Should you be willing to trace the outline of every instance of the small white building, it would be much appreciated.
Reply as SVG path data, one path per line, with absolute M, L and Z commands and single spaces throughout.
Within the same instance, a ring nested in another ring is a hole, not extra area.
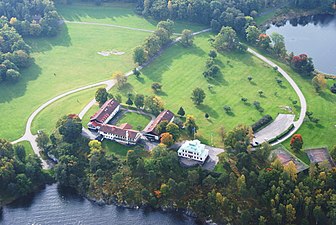
M 187 141 L 184 143 L 182 145 L 179 149 L 178 152 L 178 156 L 191 159 L 197 161 L 204 163 L 207 158 L 209 154 L 209 151 L 206 149 L 204 144 L 200 144 L 202 143 L 198 140 L 190 140 L 192 141 Z

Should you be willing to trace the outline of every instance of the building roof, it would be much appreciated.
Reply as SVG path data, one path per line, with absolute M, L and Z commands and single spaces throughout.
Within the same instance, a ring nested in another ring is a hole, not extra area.
M 109 99 L 111 100 L 106 101 L 103 105 L 90 119 L 90 121 L 92 121 L 94 120 L 100 123 L 102 123 L 106 122 L 106 120 L 115 110 L 120 104 L 116 101 L 113 99 Z
M 104 124 L 100 127 L 99 131 L 102 132 L 109 134 L 112 134 L 120 136 L 126 138 L 128 132 L 128 137 L 131 139 L 135 139 L 139 132 L 134 130 L 128 129 L 123 129 L 123 128 L 108 124 Z
M 124 123 L 119 126 L 121 129 L 132 129 L 132 125 L 131 125 L 127 123 Z
M 152 133 L 157 134 L 155 130 L 155 129 L 159 123 L 165 120 L 169 122 L 174 118 L 174 114 L 169 110 L 166 110 L 162 111 L 150 125 L 151 126 L 145 127 L 147 128 L 143 131 L 147 133 Z
M 202 145 L 200 141 L 196 139 L 196 140 L 187 141 L 184 143 L 182 145 L 177 152 L 182 153 L 184 149 L 185 150 L 194 153 L 198 153 L 198 155 L 202 158 L 204 158 L 208 156 L 208 151 L 203 143 Z

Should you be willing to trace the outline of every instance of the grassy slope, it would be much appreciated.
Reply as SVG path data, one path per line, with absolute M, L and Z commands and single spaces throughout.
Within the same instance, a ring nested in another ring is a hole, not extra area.
M 124 96 L 131 92 L 152 95 L 151 82 L 161 82 L 163 85 L 163 91 L 159 94 L 166 104 L 165 108 L 169 109 L 176 113 L 179 107 L 183 106 L 187 114 L 192 114 L 195 116 L 200 129 L 199 133 L 205 141 L 211 144 L 211 136 L 213 136 L 215 145 L 219 145 L 218 131 L 220 126 L 230 129 L 241 123 L 250 124 L 261 118 L 265 114 L 270 114 L 274 117 L 280 112 L 284 112 L 278 107 L 286 105 L 292 106 L 290 99 L 295 99 L 295 93 L 290 87 L 288 83 L 284 82 L 284 88 L 280 88 L 276 83 L 275 78 L 277 73 L 273 69 L 266 66 L 256 58 L 248 54 L 228 54 L 220 55 L 217 60 L 221 67 L 222 75 L 216 82 L 212 82 L 214 86 L 213 91 L 208 91 L 208 83 L 203 77 L 204 65 L 207 58 L 207 54 L 211 48 L 208 42 L 210 35 L 206 34 L 195 38 L 195 44 L 192 48 L 186 49 L 178 45 L 169 49 L 150 66 L 143 70 L 143 74 L 139 80 L 134 77 L 129 78 L 130 85 L 121 91 Z M 195 87 L 200 87 L 204 89 L 207 95 L 204 104 L 196 108 L 190 100 L 191 93 Z M 266 110 L 263 114 L 259 113 L 253 106 L 244 105 L 240 99 L 246 96 L 251 104 L 255 100 L 261 102 L 261 106 Z M 223 105 L 230 105 L 233 110 L 233 115 L 227 115 L 223 109 Z M 249 83 L 247 79 L 247 75 L 253 75 L 254 84 Z M 258 92 L 259 88 L 263 90 L 266 97 L 259 97 Z M 210 116 L 210 120 L 206 120 L 203 115 L 207 112 Z M 113 89 L 113 93 L 119 92 L 117 89 Z M 273 94 L 278 92 L 278 98 Z M 231 62 L 227 64 L 228 59 Z
M 35 64 L 23 72 L 23 77 L 16 85 L 0 84 L 0 123 L 7 128 L 0 131 L 0 137 L 12 140 L 16 139 L 23 135 L 26 121 L 30 114 L 39 106 L 53 97 L 72 89 L 89 84 L 108 79 L 110 78 L 112 73 L 116 71 L 121 71 L 125 72 L 134 67 L 132 56 L 132 49 L 136 46 L 142 44 L 144 39 L 150 34 L 143 32 L 139 32 L 116 28 L 88 25 L 68 24 L 62 28 L 62 32 L 56 37 L 52 38 L 28 39 L 26 40 L 32 47 Z M 133 7 L 127 4 L 123 4 L 116 8 L 73 5 L 70 7 L 60 7 L 60 14 L 67 18 L 71 17 L 81 20 L 81 15 L 85 16 L 85 21 L 104 22 L 110 17 L 115 24 L 134 26 L 138 26 L 144 28 L 154 28 L 154 23 L 135 15 L 131 9 Z M 125 52 L 123 56 L 116 56 L 104 57 L 97 54 L 98 51 L 107 50 L 111 50 L 114 49 Z M 97 13 L 98 8 L 102 13 Z M 91 97 L 86 100 L 89 101 Z
M 117 122 L 117 125 L 124 124 L 122 123 L 127 123 L 131 125 L 132 125 L 133 129 L 138 130 L 143 130 L 147 125 L 150 121 L 150 118 L 147 116 L 135 113 L 125 113 L 122 118 Z
M 99 87 L 96 87 L 73 94 L 69 96 L 65 97 L 49 106 L 39 114 L 35 119 L 32 124 L 32 132 L 36 134 L 38 130 L 44 130 L 47 134 L 51 134 L 54 128 L 57 121 L 61 116 L 69 114 L 74 113 L 78 114 L 84 107 L 90 99 L 94 98 L 95 91 Z
M 123 26 L 153 30 L 155 30 L 157 23 L 157 21 L 148 18 L 144 18 L 140 17 L 134 13 L 135 5 L 126 3 L 105 3 L 101 6 L 95 6 L 91 4 L 81 3 L 82 4 L 66 5 L 58 5 L 58 10 L 65 20 L 72 21 L 91 22 L 109 24 L 115 24 Z M 189 28 L 194 31 L 198 31 L 204 29 L 203 25 L 188 22 L 180 21 L 175 21 L 175 32 L 181 33 L 183 29 Z

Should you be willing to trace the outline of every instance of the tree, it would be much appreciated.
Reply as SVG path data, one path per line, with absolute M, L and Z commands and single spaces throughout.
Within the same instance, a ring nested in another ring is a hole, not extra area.
M 225 105 L 223 108 L 226 113 L 230 113 L 232 110 L 230 106 L 229 105 Z
M 224 146 L 230 151 L 238 153 L 248 151 L 250 148 L 250 142 L 252 141 L 253 135 L 251 132 L 251 128 L 243 125 L 239 125 L 231 131 L 227 133 L 226 137 L 224 141 Z
M 245 103 L 249 100 L 245 97 L 242 97 L 241 100 L 242 101 Z
M 217 56 L 217 52 L 214 50 L 210 50 L 210 52 L 208 54 L 210 58 L 215 59 Z
M 21 161 L 21 162 L 25 162 L 26 160 L 26 153 L 25 149 L 23 145 L 15 145 L 14 148 L 14 153 L 15 157 Z
M 174 22 L 171 20 L 169 19 L 165 21 L 160 21 L 157 26 L 158 29 L 162 28 L 163 29 L 167 30 L 169 34 L 170 37 L 173 33 L 174 29 Z
M 300 55 L 292 57 L 290 62 L 292 68 L 301 74 L 306 76 L 310 76 L 314 71 L 314 65 L 311 58 L 309 57 L 305 54 L 300 54 Z
M 261 31 L 255 26 L 250 26 L 246 28 L 246 37 L 247 41 L 253 44 L 255 44 L 257 42 L 258 38 L 261 33 Z
M 330 156 L 335 160 L 336 160 L 336 145 L 335 145 L 331 148 L 330 152 Z
M 133 58 L 134 62 L 139 64 L 140 65 L 144 64 L 147 60 L 148 54 L 143 46 L 139 46 L 135 48 L 133 54 Z
M 160 134 L 163 133 L 167 132 L 166 131 L 166 128 L 168 124 L 168 121 L 166 120 L 161 121 L 159 124 L 158 124 L 156 128 L 156 132 Z
M 315 89 L 316 92 L 319 93 L 325 89 L 327 84 L 326 80 L 324 75 L 320 74 L 319 74 L 315 76 L 314 77 L 312 80 L 312 84 Z
M 145 98 L 143 94 L 136 94 L 134 101 L 135 106 L 138 108 L 142 108 L 144 105 Z
M 185 111 L 184 111 L 183 107 L 180 107 L 177 113 L 179 115 L 182 117 L 185 115 Z
M 208 119 L 210 117 L 208 113 L 205 113 L 205 118 Z
M 275 54 L 283 58 L 285 57 L 287 53 L 286 49 L 283 35 L 282 35 L 278 33 L 274 32 L 270 35 L 273 45 L 273 49 Z
M 286 220 L 288 224 L 292 224 L 295 221 L 296 217 L 296 210 L 293 206 L 292 204 L 288 204 L 287 206 L 286 204 Z
M 115 72 L 112 76 L 112 78 L 116 80 L 117 82 L 117 86 L 118 88 L 122 88 L 127 82 L 127 77 L 122 74 L 124 73 L 120 72 Z
M 129 97 L 127 101 L 126 102 L 127 105 L 132 106 L 133 104 L 133 102 L 130 97 Z
M 181 42 L 184 47 L 188 47 L 192 45 L 193 43 L 193 37 L 194 39 L 192 31 L 187 29 L 185 29 L 182 31 Z
M 262 90 L 258 90 L 258 93 L 260 97 L 263 96 L 264 92 Z
M 158 83 L 159 82 L 156 82 L 152 83 L 151 87 L 154 91 L 155 92 L 161 91 L 162 87 L 162 84 Z
M 192 94 L 191 98 L 194 103 L 194 104 L 199 105 L 202 103 L 203 103 L 204 99 L 205 99 L 206 95 L 203 89 L 199 88 L 195 88 L 192 93 Z
M 161 140 L 160 138 L 161 143 L 166 145 L 167 146 L 171 146 L 174 142 L 173 135 L 167 132 L 166 133 L 162 133 L 161 136 Z
M 141 72 L 136 68 L 134 68 L 133 71 L 133 75 L 135 75 L 138 79 L 141 74 Z
M 268 50 L 270 47 L 271 41 L 270 37 L 266 34 L 263 33 L 259 35 L 258 39 L 258 43 L 260 47 L 266 50 Z
M 224 51 L 226 50 L 231 51 L 237 49 L 239 42 L 236 32 L 230 27 L 222 27 L 221 31 L 218 34 L 215 38 L 213 45 L 216 49 L 218 51 Z
M 70 114 L 70 115 L 62 117 L 57 123 L 57 127 L 59 132 L 63 137 L 64 141 L 71 143 L 75 142 L 81 135 L 82 129 L 82 124 L 80 118 L 76 115 Z
M 290 145 L 293 150 L 298 152 L 299 151 L 302 149 L 303 144 L 303 140 L 301 135 L 299 134 L 294 134 L 291 139 L 290 141 Z
M 171 122 L 166 126 L 166 131 L 172 135 L 173 135 L 173 137 L 174 141 L 178 140 L 178 139 L 180 136 L 180 130 L 179 128 L 175 123 Z
M 248 76 L 247 78 L 249 82 L 251 82 L 253 78 L 252 76 Z
M 99 104 L 100 106 L 104 104 L 108 99 L 108 93 L 105 88 L 101 88 L 97 89 L 97 90 L 95 94 L 95 99 Z
M 18 81 L 21 76 L 21 74 L 17 71 L 13 69 L 8 69 L 6 73 L 6 78 L 7 80 L 15 82 Z
M 188 131 L 189 135 L 193 135 L 197 132 L 198 128 L 198 126 L 196 124 L 195 118 L 191 115 L 187 115 L 186 120 L 184 124 L 184 128 Z
M 40 130 L 41 131 L 38 131 L 37 137 L 36 139 L 37 145 L 40 149 L 45 150 L 46 150 L 50 140 L 48 136 L 45 132 Z
M 145 98 L 144 106 L 146 110 L 150 111 L 152 113 L 157 115 L 162 111 L 164 107 L 164 103 L 163 103 L 162 99 L 157 96 L 149 96 Z
M 336 94 L 336 83 L 335 83 L 330 87 L 330 91 L 335 94 Z

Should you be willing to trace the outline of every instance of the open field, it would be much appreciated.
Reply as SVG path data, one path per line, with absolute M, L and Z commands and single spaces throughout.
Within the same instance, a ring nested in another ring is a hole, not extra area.
M 205 63 L 208 53 L 211 48 L 208 40 L 211 36 L 207 34 L 196 37 L 194 46 L 190 48 L 184 48 L 180 45 L 174 46 L 169 49 L 153 62 L 150 67 L 144 69 L 142 74 L 139 79 L 133 76 L 129 78 L 129 84 L 124 88 L 120 90 L 112 89 L 112 93 L 121 92 L 124 96 L 124 102 L 129 92 L 150 95 L 154 94 L 151 88 L 152 82 L 160 82 L 163 86 L 162 91 L 157 94 L 164 100 L 166 109 L 169 109 L 176 113 L 181 105 L 185 109 L 186 113 L 194 115 L 200 128 L 198 134 L 201 140 L 208 144 L 220 146 L 220 139 L 218 133 L 220 127 L 224 126 L 226 130 L 230 130 L 237 125 L 243 123 L 249 125 L 260 119 L 264 114 L 270 114 L 274 119 L 278 113 L 286 113 L 282 106 L 291 106 L 296 114 L 297 110 L 293 105 L 292 100 L 296 100 L 296 96 L 294 91 L 287 82 L 283 79 L 283 87 L 279 86 L 275 79 L 278 75 L 278 73 L 258 59 L 249 54 L 227 53 L 219 55 L 216 60 L 221 69 L 221 74 L 216 80 L 211 82 L 213 86 L 212 90 L 208 90 L 208 83 L 201 73 L 205 70 Z M 190 98 L 192 90 L 197 87 L 203 88 L 207 96 L 203 104 L 196 107 L 192 102 Z M 253 101 L 259 101 L 264 109 L 263 113 L 258 112 L 253 105 Z M 226 114 L 223 109 L 223 105 L 229 105 L 232 109 L 232 114 Z M 242 96 L 248 98 L 248 103 L 244 104 L 241 100 Z M 260 97 L 257 90 L 263 90 L 264 96 Z M 250 74 L 254 79 L 250 83 L 247 78 Z M 211 116 L 207 121 L 204 116 L 206 112 Z
M 91 25 L 73 24 L 63 25 L 61 33 L 56 37 L 50 38 L 26 39 L 27 43 L 31 45 L 32 49 L 32 55 L 35 59 L 35 63 L 28 69 L 24 70 L 22 79 L 17 84 L 0 84 L 0 122 L 5 129 L 0 130 L 0 137 L 10 140 L 14 140 L 23 135 L 25 124 L 30 114 L 42 104 L 52 98 L 60 94 L 73 89 L 90 84 L 109 79 L 114 71 L 120 71 L 125 72 L 131 70 L 135 66 L 132 59 L 132 52 L 133 48 L 143 43 L 144 39 L 149 35 L 149 33 L 109 27 Z M 69 19 L 73 15 L 74 19 L 79 15 L 85 14 L 85 21 L 100 22 L 97 20 L 105 20 L 109 18 L 113 18 L 114 24 L 123 25 L 145 27 L 154 29 L 153 22 L 150 22 L 138 16 L 130 9 L 128 4 L 120 4 L 118 8 L 100 7 L 105 9 L 106 14 L 96 13 L 96 8 L 78 5 L 75 4 L 67 8 L 60 6 L 60 14 Z M 115 50 L 125 52 L 123 55 L 113 55 L 106 57 L 99 55 L 98 51 Z M 43 124 L 38 125 L 42 128 Z M 60 104 L 59 107 L 65 107 Z
M 335 137 L 336 133 L 336 110 L 335 106 L 336 102 L 336 95 L 330 92 L 329 87 L 324 90 L 321 94 L 316 93 L 315 90 L 311 84 L 312 77 L 303 77 L 294 71 L 288 66 L 269 56 L 268 57 L 270 58 L 287 72 L 297 84 L 302 91 L 306 99 L 307 103 L 307 111 L 313 112 L 313 117 L 320 119 L 317 124 L 310 121 L 307 117 L 305 121 L 298 131 L 297 133 L 301 134 L 303 138 L 304 144 L 303 148 L 306 149 L 310 148 L 327 147 L 330 149 L 332 146 L 336 145 L 336 141 Z M 283 144 L 287 149 L 290 149 L 290 140 L 286 140 Z M 302 154 L 306 155 L 303 157 L 298 154 L 299 158 L 306 162 L 308 158 L 305 153 Z M 328 79 L 328 87 L 334 82 Z
M 140 131 L 144 129 L 151 120 L 151 118 L 147 116 L 140 114 L 130 112 L 125 114 L 118 121 L 116 125 L 120 125 L 124 123 L 128 123 L 128 124 L 132 125 L 132 129 L 138 130 Z
M 91 22 L 105 24 L 114 24 L 136 28 L 139 28 L 151 30 L 155 30 L 158 21 L 152 20 L 154 19 L 144 18 L 134 13 L 135 5 L 130 3 L 119 3 L 115 2 L 113 3 L 105 3 L 101 6 L 97 6 L 93 4 L 82 3 L 78 3 L 71 5 L 57 5 L 58 12 L 60 13 L 65 20 L 70 21 Z M 181 21 L 175 21 L 175 28 L 174 32 L 181 33 L 183 29 L 189 28 L 194 31 L 198 31 L 204 29 L 203 25 Z
M 32 124 L 32 132 L 36 134 L 38 130 L 44 130 L 47 134 L 51 134 L 55 128 L 56 122 L 64 115 L 73 114 L 78 114 L 90 100 L 94 98 L 95 92 L 99 87 L 96 87 L 73 94 L 63 98 L 57 101 L 49 106 L 39 114 L 35 119 Z

